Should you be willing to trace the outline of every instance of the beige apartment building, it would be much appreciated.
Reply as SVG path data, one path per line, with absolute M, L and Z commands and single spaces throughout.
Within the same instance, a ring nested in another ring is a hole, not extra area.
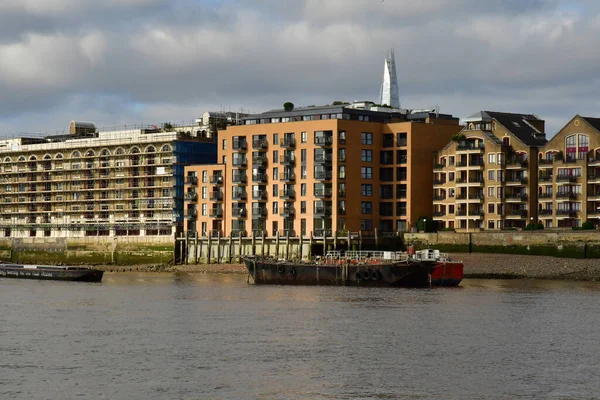
M 600 119 L 576 115 L 544 146 L 539 151 L 538 199 L 539 197 L 538 212 L 539 218 L 546 228 L 563 228 L 580 227 L 584 221 L 591 220 L 598 228 L 600 216 Z
M 409 112 L 376 106 L 368 102 L 351 104 L 301 108 L 289 111 L 275 110 L 244 118 L 240 126 L 230 126 L 218 133 L 218 164 L 186 167 L 186 203 L 187 231 L 201 235 L 277 235 L 330 235 L 337 231 L 393 232 L 410 230 L 420 217 L 432 215 L 432 155 L 461 129 L 456 118 L 429 111 Z
M 72 122 L 68 134 L 43 137 L 0 139 L 0 237 L 65 237 L 108 236 L 172 236 L 183 225 L 184 164 L 214 163 L 216 159 L 216 144 L 199 126 L 169 126 L 161 129 L 154 126 L 131 129 L 98 131 L 94 124 Z
M 481 111 L 466 119 L 463 130 L 450 141 L 435 156 L 433 189 L 434 218 L 441 229 L 454 229 L 458 231 L 494 230 L 510 228 L 523 228 L 530 222 L 537 221 L 538 199 L 537 192 L 538 149 L 546 144 L 544 129 L 545 122 L 534 115 Z

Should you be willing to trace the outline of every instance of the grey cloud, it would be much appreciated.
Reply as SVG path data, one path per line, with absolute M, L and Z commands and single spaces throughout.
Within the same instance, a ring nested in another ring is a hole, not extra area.
M 19 130 L 36 116 L 34 130 L 47 125 L 51 131 L 68 123 L 60 118 L 86 118 L 103 125 L 133 121 L 154 123 L 167 119 L 180 120 L 193 118 L 205 109 L 246 107 L 256 112 L 278 106 L 287 99 L 297 104 L 317 104 L 338 99 L 377 99 L 386 48 L 395 47 L 403 106 L 419 108 L 438 104 L 445 111 L 464 116 L 480 109 L 533 112 L 550 121 L 565 120 L 580 109 L 594 115 L 596 76 L 600 60 L 594 50 L 600 40 L 599 6 L 590 1 L 534 0 L 530 1 L 418 0 L 308 0 L 300 1 L 234 0 L 176 1 L 156 0 L 98 1 L 49 0 L 43 8 L 35 8 L 41 2 L 8 0 L 0 6 L 0 129 Z

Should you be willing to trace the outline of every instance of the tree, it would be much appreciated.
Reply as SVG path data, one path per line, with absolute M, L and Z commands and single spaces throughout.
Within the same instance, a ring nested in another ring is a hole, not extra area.
M 169 122 L 165 122 L 163 125 L 164 130 L 167 132 L 172 132 L 174 130 L 174 126 L 170 123 Z
M 461 132 L 459 132 L 452 136 L 452 141 L 459 143 L 465 140 L 465 135 Z
M 337 106 L 341 105 L 345 105 L 349 104 L 348 102 L 336 100 L 337 101 L 333 101 L 332 105 Z
M 284 110 L 287 112 L 293 111 L 294 107 L 294 104 L 290 102 L 285 102 L 283 105 Z

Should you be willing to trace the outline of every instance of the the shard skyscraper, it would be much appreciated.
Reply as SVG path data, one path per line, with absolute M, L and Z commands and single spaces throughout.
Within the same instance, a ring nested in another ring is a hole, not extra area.
M 380 104 L 384 105 L 385 104 L 395 108 L 400 108 L 399 91 L 396 70 L 394 51 L 393 49 L 389 49 L 387 53 L 385 61 L 383 79 L 380 96 Z

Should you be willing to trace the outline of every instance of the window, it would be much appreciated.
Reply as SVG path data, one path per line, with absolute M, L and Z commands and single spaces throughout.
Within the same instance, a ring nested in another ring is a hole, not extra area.
M 306 219 L 301 219 L 301 235 L 306 235 Z
M 208 195 L 207 197 L 207 189 L 208 191 L 207 187 L 202 187 L 202 199 L 207 199 Z
M 301 161 L 303 164 L 306 163 L 307 154 L 307 150 L 305 149 L 301 149 Z
M 495 221 L 491 220 L 489 221 L 488 222 L 488 229 L 494 229 Z
M 304 183 L 302 184 L 301 185 L 301 196 L 306 196 L 306 189 L 307 185 Z
M 372 179 L 372 168 L 370 167 L 361 167 L 361 178 L 364 179 Z
M 274 151 L 273 152 L 273 163 L 278 163 L 279 161 L 278 151 L 276 150 Z
M 305 214 L 306 212 L 306 201 L 301 201 L 301 214 Z
M 493 214 L 495 211 L 495 204 L 491 203 L 493 204 L 488 204 L 488 213 Z
M 453 172 L 449 172 L 448 174 L 448 178 L 449 182 L 453 182 L 455 179 L 455 173 Z
M 338 136 L 338 143 L 341 144 L 346 144 L 346 132 L 344 131 L 339 131 Z
M 361 134 L 361 144 L 366 145 L 372 145 L 373 143 L 373 135 L 372 133 L 368 133 L 364 132 L 362 133 Z
M 277 215 L 278 213 L 278 202 L 273 202 L 272 205 L 273 215 Z
M 339 179 L 345 179 L 345 166 L 339 166 L 338 169 L 338 173 Z
M 307 175 L 307 167 L 305 166 L 301 166 L 301 179 L 306 179 Z
M 301 143 L 306 143 L 307 141 L 307 132 L 301 132 Z
M 274 180 L 278 180 L 278 168 L 276 167 L 274 168 L 273 169 L 273 178 Z
M 495 171 L 493 170 L 489 170 L 488 173 L 488 179 L 492 181 L 495 180 Z
M 278 195 L 278 187 L 280 187 L 276 184 L 273 185 L 273 190 L 272 190 L 274 198 L 275 197 L 279 196 Z
M 500 165 L 504 164 L 504 155 L 502 153 L 498 153 L 497 156 L 497 163 Z
M 372 202 L 361 202 L 361 214 L 372 214 Z
M 207 214 L 207 205 L 208 204 L 204 203 L 202 205 L 202 216 L 206 216 Z
M 407 146 L 407 133 L 405 132 L 401 132 L 396 134 L 397 142 L 397 146 Z
M 361 196 L 372 196 L 372 189 L 373 185 L 371 184 L 361 184 Z
M 492 153 L 490 153 L 489 156 L 489 164 L 492 164 L 496 162 L 496 155 Z
M 495 195 L 495 188 L 493 187 L 488 187 L 488 197 L 494 197 Z
M 345 148 L 340 148 L 338 151 L 338 162 L 345 162 L 346 158 L 345 154 Z
M 361 149 L 361 161 L 366 162 L 372 162 L 372 150 L 367 150 L 363 149 L 362 151 Z
M 274 145 L 278 145 L 279 143 L 279 137 L 278 133 L 274 133 L 273 136 L 273 143 Z
M 226 164 L 227 162 L 227 160 L 226 155 L 223 155 L 222 158 L 222 164 Z
M 222 141 L 222 149 L 225 150 L 227 149 L 227 141 L 228 140 L 224 139 Z
M 372 220 L 370 219 L 362 219 L 361 222 L 361 230 L 366 231 L 372 231 Z

